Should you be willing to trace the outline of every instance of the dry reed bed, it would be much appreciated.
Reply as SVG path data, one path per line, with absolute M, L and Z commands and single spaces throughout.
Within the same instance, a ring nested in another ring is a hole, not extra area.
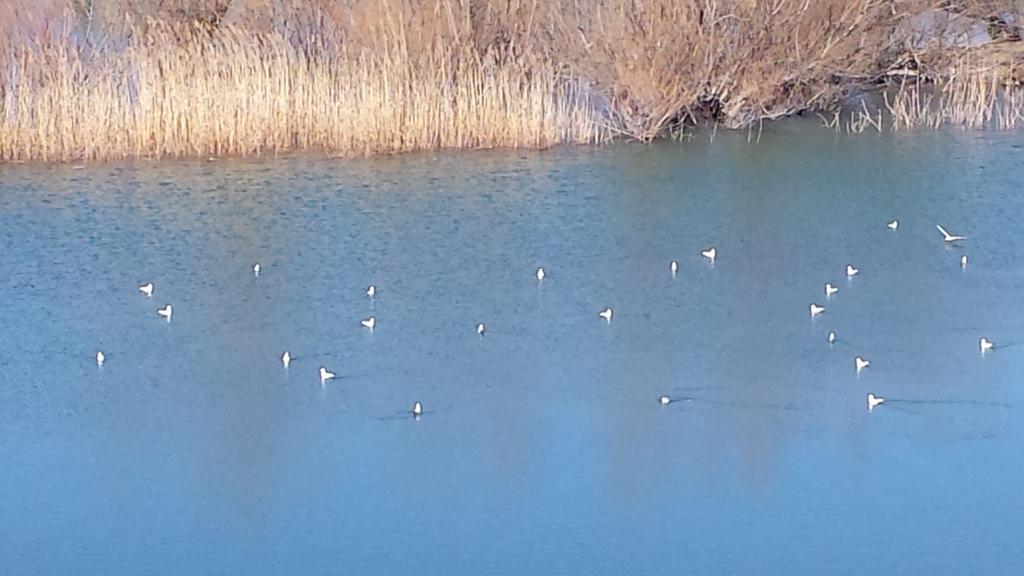
M 851 114 L 844 127 L 852 131 L 943 125 L 1015 127 L 1020 120 L 1022 99 L 1013 79 L 1017 53 L 1009 50 L 1000 60 L 945 46 L 911 49 L 899 31 L 908 16 L 931 7 L 929 0 L 588 0 L 309 0 L 278 13 L 240 12 L 241 2 L 217 2 L 218 11 L 190 12 L 191 23 L 151 10 L 156 19 L 97 17 L 94 2 L 74 1 L 79 10 L 42 34 L 0 34 L 0 159 L 64 160 L 175 156 L 245 155 L 310 149 L 339 154 L 371 154 L 441 148 L 544 147 L 562 143 L 601 143 L 617 136 L 646 140 L 676 133 L 704 119 L 736 129 L 797 112 L 837 109 L 848 86 L 873 84 L 909 52 L 922 69 L 915 82 L 899 81 L 885 111 L 862 109 Z M 992 11 L 991 2 L 964 0 L 964 10 Z M 837 128 L 843 124 L 837 115 L 829 124 Z
M 151 23 L 142 38 L 115 52 L 90 52 L 67 45 L 21 47 L 7 57 L 0 123 L 0 157 L 10 160 L 27 159 L 57 160 L 173 156 L 242 155 L 299 150 L 319 150 L 341 153 L 395 152 L 444 147 L 547 146 L 563 142 L 594 143 L 607 139 L 584 92 L 557 75 L 551 63 L 437 49 L 414 55 L 393 51 L 310 55 L 274 33 L 255 34 L 228 27 L 212 34 L 199 26 L 188 29 Z
M 919 80 L 901 83 L 890 97 L 887 93 L 885 103 L 891 130 L 903 130 L 924 127 L 938 128 L 949 124 L 969 129 L 995 128 L 1000 129 L 1014 129 L 1024 125 L 1024 92 L 1016 79 L 1016 60 L 998 52 L 988 52 L 978 57 L 969 53 L 950 65 L 948 73 L 929 85 Z
M 918 75 L 904 78 L 881 91 L 881 105 L 869 107 L 865 102 L 842 111 L 836 111 L 829 117 L 819 114 L 827 128 L 854 133 L 869 131 L 931 129 L 953 126 L 965 129 L 993 129 L 1006 130 L 1024 127 L 1024 87 L 1016 79 L 1016 64 L 1003 56 L 994 60 L 991 53 L 983 54 L 980 60 L 975 54 L 967 53 L 948 66 L 944 76 L 926 79 Z

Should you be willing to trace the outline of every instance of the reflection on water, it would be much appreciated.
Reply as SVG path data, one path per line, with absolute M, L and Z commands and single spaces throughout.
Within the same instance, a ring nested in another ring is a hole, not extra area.
M 840 135 L 782 124 L 752 146 L 739 134 L 705 142 L 531 152 L 446 153 L 347 161 L 307 158 L 72 166 L 0 166 L 0 321 L 0 511 L 2 572 L 42 574 L 177 573 L 629 573 L 862 574 L 1007 573 L 1024 559 L 1017 488 L 1022 479 L 1020 371 L 1024 366 L 1023 252 L 1017 134 Z M 958 246 L 944 246 L 936 222 L 970 238 Z M 976 344 L 982 334 L 1008 346 L 981 357 Z M 869 391 L 891 399 L 869 415 L 864 398 Z M 856 354 L 873 362 L 859 377 L 852 368 Z M 812 300 L 828 306 L 813 322 L 806 314 Z M 136 285 L 153 280 L 154 298 L 140 297 Z M 154 313 L 167 302 L 175 307 L 169 324 Z M 426 408 L 419 422 L 407 416 L 416 399 Z M 709 245 L 719 249 L 714 266 L 699 255 Z M 610 326 L 596 316 L 607 305 L 616 311 Z M 358 326 L 371 313 L 379 321 L 373 333 Z M 320 365 L 339 374 L 321 388 Z M 284 349 L 295 357 L 288 372 L 279 363 Z M 373 302 L 362 293 L 371 282 L 379 289 Z M 101 370 L 92 359 L 98 349 L 108 358 Z M 825 302 L 825 281 L 841 289 Z M 847 263 L 862 271 L 847 280 Z

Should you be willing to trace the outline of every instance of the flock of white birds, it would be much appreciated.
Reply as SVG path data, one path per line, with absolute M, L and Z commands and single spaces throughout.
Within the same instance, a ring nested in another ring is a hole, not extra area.
M 947 245 L 965 240 L 967 236 L 951 234 L 940 225 L 935 225 Z M 872 411 L 887 400 L 870 392 L 866 399 L 868 411 Z M 855 372 L 859 374 L 871 365 L 870 360 L 856 355 L 854 362 Z M 156 286 L 151 281 L 137 287 L 139 292 L 147 298 L 152 298 Z M 156 314 L 168 322 L 172 320 L 173 309 L 171 304 L 167 304 L 162 308 L 156 310 Z M 319 367 L 319 379 L 322 386 L 337 375 L 324 367 Z M 826 307 L 812 302 L 809 306 L 809 312 L 812 319 L 818 317 L 826 311 Z M 995 348 L 995 344 L 986 337 L 980 337 L 979 348 L 983 354 Z M 713 265 L 717 258 L 717 248 L 710 247 L 700 252 Z M 597 315 L 610 325 L 614 314 L 612 307 L 606 307 Z M 423 405 L 417 400 L 408 411 L 417 420 L 423 413 Z M 376 324 L 376 318 L 372 316 L 360 321 L 361 326 L 373 332 Z M 825 283 L 824 288 L 826 299 L 830 298 L 839 291 L 838 287 L 830 283 Z M 279 359 L 286 370 L 290 367 L 292 357 L 289 351 L 285 351 Z M 849 263 L 846 267 L 846 277 L 851 278 L 859 274 L 859 270 Z M 370 285 L 364 292 L 371 301 L 376 297 L 377 289 L 375 285 Z M 539 267 L 534 274 L 538 282 L 543 282 L 547 274 L 543 267 Z M 97 351 L 94 357 L 98 366 L 102 367 L 106 359 L 105 354 L 101 351 Z M 669 395 L 662 395 L 658 400 L 660 405 L 669 405 L 674 401 Z M 670 272 L 675 278 L 679 267 L 678 261 L 672 260 L 669 266 Z M 476 325 L 477 335 L 484 336 L 487 329 L 485 323 L 481 322 Z M 259 277 L 262 270 L 261 263 L 254 263 L 251 268 L 255 277 Z M 831 345 L 837 341 L 838 337 L 835 331 L 830 331 L 827 336 L 827 342 Z M 899 230 L 899 220 L 893 220 L 886 225 L 891 231 Z M 962 255 L 960 259 L 960 267 L 967 268 L 968 256 Z
M 968 239 L 963 235 L 952 234 L 940 225 L 936 225 L 937 230 L 941 233 L 946 244 L 951 244 Z M 868 411 L 872 411 L 878 406 L 886 402 L 886 398 L 869 393 L 866 399 Z M 854 359 L 854 368 L 858 375 L 872 364 L 870 360 L 857 355 Z M 812 319 L 820 315 L 826 311 L 826 307 L 812 302 L 809 306 L 809 313 Z M 979 348 L 983 354 L 995 347 L 994 343 L 985 337 L 980 337 L 979 342 Z M 826 300 L 839 291 L 839 288 L 827 282 L 824 287 Z M 859 270 L 849 263 L 846 267 L 846 277 L 851 278 L 859 274 Z M 831 345 L 837 341 L 838 337 L 835 331 L 830 331 L 827 336 L 827 342 Z M 899 228 L 899 220 L 892 220 L 887 225 L 888 229 L 896 232 Z M 960 267 L 966 269 L 968 262 L 968 255 L 962 255 L 960 259 Z M 671 400 L 664 396 L 661 403 L 666 404 Z

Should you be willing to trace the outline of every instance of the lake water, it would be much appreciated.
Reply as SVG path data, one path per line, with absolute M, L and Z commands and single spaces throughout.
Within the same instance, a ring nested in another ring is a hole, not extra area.
M 0 173 L 0 574 L 183 574 L 808 574 L 1019 574 L 1024 562 L 1024 448 L 1024 198 L 1023 133 L 939 132 L 846 136 L 799 123 L 775 125 L 754 145 L 742 134 L 703 135 L 691 142 L 556 150 L 426 154 L 350 160 L 303 157 L 254 160 L 172 161 L 72 166 L 6 165 Z M 970 237 L 958 246 L 945 246 L 935 223 Z M 869 414 L 864 400 L 869 391 L 890 399 Z M 1006 346 L 981 356 L 981 335 Z M 175 308 L 169 324 L 154 313 L 167 302 Z M 714 267 L 699 255 L 709 245 L 719 249 Z M 135 288 L 148 280 L 157 284 L 152 300 Z M 372 334 L 358 323 L 373 313 L 379 322 Z M 873 364 L 858 376 L 853 365 L 858 354 Z M 615 307 L 611 325 L 596 316 L 605 305 Z M 414 400 L 425 405 L 421 420 L 408 416 Z M 296 358 L 287 372 L 278 359 L 286 349 Z M 320 365 L 339 375 L 321 387 Z M 838 284 L 840 292 L 826 301 L 823 283 Z M 373 304 L 362 293 L 371 282 L 379 288 Z M 809 303 L 828 307 L 813 322 Z M 533 276 L 539 265 L 549 273 L 541 286 Z M 849 281 L 847 263 L 861 270 Z

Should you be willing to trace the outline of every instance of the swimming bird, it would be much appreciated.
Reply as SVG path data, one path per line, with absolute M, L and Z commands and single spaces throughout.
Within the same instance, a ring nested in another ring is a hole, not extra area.
M 848 277 L 852 277 L 858 274 L 859 274 L 859 269 L 858 269 L 851 265 L 846 266 L 846 274 Z
M 535 275 L 538 281 L 543 281 L 546 275 L 545 271 L 543 267 L 539 267 L 536 271 Z
M 417 401 L 413 405 L 411 411 L 413 417 L 417 419 L 421 416 L 423 411 L 421 402 Z
M 867 395 L 867 405 L 869 412 L 879 405 L 883 404 L 885 401 L 884 397 L 875 396 L 872 392 Z
M 836 287 L 829 283 L 825 283 L 825 293 L 827 298 L 831 297 L 831 296 L 839 291 L 838 287 Z
M 959 235 L 955 235 L 951 234 L 944 229 L 941 225 L 935 225 L 939 232 L 943 235 L 945 243 L 950 243 L 966 239 L 966 236 Z
M 610 324 L 612 320 L 613 315 L 613 311 L 611 307 L 607 307 L 598 314 L 598 316 L 606 320 L 606 322 Z
M 678 269 L 678 263 L 675 259 L 670 262 L 670 271 L 673 277 L 675 277 L 677 273 Z
M 147 297 L 147 298 L 152 296 L 154 289 L 154 285 L 151 281 L 147 283 L 139 286 L 138 289 L 141 293 Z
M 891 230 L 897 230 L 899 226 L 899 221 L 894 219 L 886 225 Z
M 856 372 L 859 374 L 861 371 L 870 366 L 870 361 L 859 356 L 855 357 L 855 364 Z
M 968 264 L 968 257 L 967 255 L 963 255 L 960 260 L 960 264 L 961 268 L 966 268 Z
M 982 336 L 979 340 L 979 347 L 982 353 L 983 353 L 994 348 L 994 343 L 986 338 Z
M 662 405 L 667 405 L 671 403 L 671 399 L 668 395 L 664 395 L 659 398 L 659 403 Z
M 163 308 L 156 311 L 158 315 L 165 318 L 169 322 L 171 319 L 173 311 L 172 307 L 169 303 Z
M 366 289 L 365 293 L 371 300 L 375 298 L 376 290 L 375 285 L 371 285 Z
M 101 351 L 97 351 L 95 357 L 95 361 L 96 359 L 97 366 L 102 367 L 105 361 L 105 356 L 103 352 Z
M 367 328 L 373 332 L 375 325 L 375 317 L 372 316 L 366 319 L 365 319 L 360 322 L 363 327 Z
M 706 258 L 712 263 L 715 263 L 717 255 L 717 250 L 714 246 L 710 248 L 705 250 L 701 252 L 701 255 Z
M 289 368 L 291 360 L 290 352 L 286 351 L 285 351 L 281 357 L 281 361 L 285 369 Z
M 827 336 L 827 340 L 830 345 L 835 343 L 837 340 L 837 336 L 836 332 L 832 331 L 830 331 Z
M 261 265 L 258 263 L 254 263 L 252 267 L 253 272 L 255 277 L 259 277 L 261 270 Z
M 326 368 L 322 367 L 319 370 L 319 375 L 321 384 L 323 384 L 328 380 L 335 378 L 336 374 L 329 372 Z
M 477 334 L 483 337 L 486 331 L 486 325 L 482 322 L 477 324 L 476 329 Z
M 825 307 L 812 303 L 809 307 L 810 315 L 812 318 L 818 316 L 826 310 Z

